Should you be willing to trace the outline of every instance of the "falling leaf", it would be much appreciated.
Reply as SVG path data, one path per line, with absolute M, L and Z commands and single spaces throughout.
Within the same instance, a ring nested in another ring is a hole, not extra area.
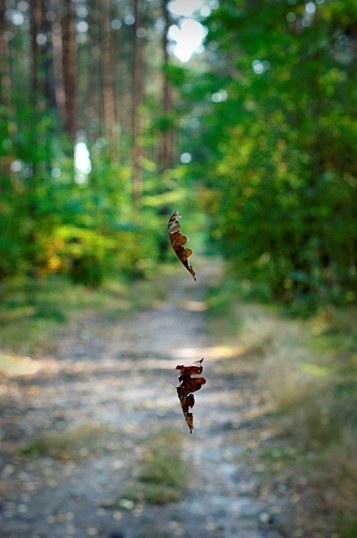
M 180 370 L 181 373 L 179 377 L 180 384 L 177 387 L 177 391 L 185 419 L 189 427 L 191 434 L 194 427 L 193 424 L 193 415 L 190 411 L 193 407 L 195 402 L 194 395 L 191 393 L 198 391 L 206 383 L 206 379 L 202 377 L 190 377 L 193 375 L 199 375 L 202 373 L 203 369 L 202 363 L 204 359 L 195 362 L 187 367 L 182 365 L 176 366 L 176 370 Z
M 188 239 L 187 237 L 180 233 L 180 225 L 179 220 L 181 217 L 176 209 L 169 220 L 168 227 L 169 235 L 171 244 L 175 252 L 179 259 L 191 274 L 196 281 L 195 272 L 190 264 L 189 265 L 188 259 L 192 254 L 192 250 L 183 247 L 187 243 Z

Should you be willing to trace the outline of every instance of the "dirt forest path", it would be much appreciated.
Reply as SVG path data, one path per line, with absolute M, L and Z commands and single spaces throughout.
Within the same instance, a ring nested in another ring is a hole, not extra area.
M 114 323 L 94 318 L 81 320 L 60 343 L 56 358 L 35 360 L 33 375 L 12 378 L 2 402 L 3 448 L 0 525 L 0 537 L 5 538 L 86 538 L 91 535 L 106 538 L 165 538 L 179 536 L 190 538 L 278 538 L 282 536 L 272 522 L 282 512 L 288 510 L 283 496 L 257 494 L 258 466 L 247 466 L 244 452 L 267 433 L 258 419 L 261 402 L 253 362 L 238 357 L 234 374 L 223 367 L 227 359 L 206 331 L 205 295 L 208 284 L 218 270 L 217 266 L 208 264 L 199 271 L 197 284 L 182 272 L 177 280 L 172 280 L 168 297 L 153 308 Z M 145 440 L 166 428 L 173 428 L 182 433 L 184 458 L 191 466 L 189 489 L 182 500 L 158 505 L 126 498 L 124 486 L 135 480 Z M 177 364 L 188 364 L 204 356 L 204 374 L 208 382 L 197 394 L 194 410 L 194 433 L 190 435 L 176 394 Z M 57 458 L 47 454 L 19 455 L 14 449 L 30 438 L 46 436 L 54 432 L 58 443 L 65 443 L 62 452 Z M 78 445 L 79 457 L 74 458 L 64 441 L 70 437 Z M 92 447 L 91 428 L 99 433 L 99 443 Z

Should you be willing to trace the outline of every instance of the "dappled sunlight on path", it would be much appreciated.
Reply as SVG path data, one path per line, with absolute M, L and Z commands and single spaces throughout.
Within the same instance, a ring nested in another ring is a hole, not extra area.
M 264 412 L 264 399 L 259 397 L 253 366 L 244 357 L 245 348 L 217 345 L 207 336 L 205 295 L 208 284 L 220 268 L 216 265 L 208 265 L 200 271 L 197 284 L 181 276 L 170 283 L 167 299 L 150 309 L 118 321 L 105 323 L 92 319 L 85 325 L 86 339 L 79 340 L 78 332 L 70 334 L 59 343 L 57 357 L 33 360 L 36 370 L 24 376 L 8 378 L 15 389 L 7 394 L 3 426 L 5 431 L 2 488 L 4 507 L 0 520 L 3 538 L 59 538 L 95 536 L 106 538 L 117 536 L 151 538 L 182 536 L 189 538 L 264 538 L 279 538 L 279 534 L 271 523 L 270 509 L 283 510 L 285 501 L 274 497 L 257 496 L 257 472 L 245 464 L 244 453 L 250 441 L 245 440 L 244 431 L 255 429 L 255 436 L 269 435 L 258 419 Z M 165 487 L 159 483 L 160 504 L 150 504 L 137 483 L 143 465 L 153 457 L 148 448 L 152 435 L 166 436 L 165 430 L 173 428 L 178 434 L 182 464 L 190 468 L 187 493 L 178 494 L 177 502 L 167 502 L 162 496 Z M 193 412 L 195 429 L 190 436 L 176 394 L 177 372 L 175 368 L 178 359 L 187 363 L 205 357 L 204 372 L 207 383 L 198 394 Z

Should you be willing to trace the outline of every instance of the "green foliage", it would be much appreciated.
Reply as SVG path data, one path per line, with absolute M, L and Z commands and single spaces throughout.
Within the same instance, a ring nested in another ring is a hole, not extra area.
M 1 208 L 3 216 L 3 227 L 0 242 L 0 278 L 30 270 L 31 262 L 35 256 L 35 222 L 38 214 L 43 214 L 46 210 L 46 206 L 42 203 L 47 196 L 48 176 L 49 172 L 48 166 L 53 156 L 51 141 L 51 135 L 55 126 L 54 120 L 48 115 L 38 115 L 25 107 L 13 117 L 9 117 L 8 111 L 2 111 L 1 126 L 0 169 Z M 34 144 L 34 140 L 38 140 L 38 144 Z
M 66 138 L 56 132 L 56 124 L 49 115 L 30 116 L 26 108 L 19 109 L 17 121 L 13 136 L 5 137 L 0 156 L 2 197 L 0 207 L 5 218 L 0 241 L 0 279 L 8 284 L 11 280 L 28 275 L 42 278 L 55 274 L 69 275 L 73 282 L 96 287 L 115 274 L 141 276 L 154 267 L 158 259 L 162 243 L 166 240 L 167 215 L 162 213 L 162 208 L 175 204 L 187 196 L 180 184 L 180 172 L 173 169 L 168 177 L 158 177 L 156 163 L 148 159 L 143 160 L 145 185 L 141 214 L 134 214 L 132 195 L 132 169 L 124 164 L 115 164 L 110 153 L 102 141 L 89 146 L 92 170 L 88 175 L 75 170 L 71 146 Z M 5 120 L 5 132 L 10 129 L 9 122 Z
M 170 82 L 175 86 L 181 88 L 182 84 L 184 84 L 189 77 L 190 73 L 187 69 L 181 66 L 169 64 L 165 64 L 163 68 L 164 73 L 166 73 L 168 77 Z
M 86 11 L 80 15 L 73 10 L 73 25 L 87 17 L 86 31 L 70 35 L 62 28 L 62 42 L 55 51 L 50 41 L 44 46 L 36 46 L 37 25 L 50 30 L 53 22 L 46 20 L 44 11 L 38 14 L 41 22 L 30 16 L 31 5 L 25 4 L 23 22 L 14 23 L 9 7 L 1 22 L 5 37 L 3 55 L 0 70 L 3 83 L 0 88 L 0 210 L 4 218 L 0 240 L 0 282 L 11 287 L 13 281 L 30 276 L 42 279 L 55 274 L 69 276 L 73 282 L 96 288 L 115 275 L 144 277 L 162 257 L 166 236 L 166 215 L 175 208 L 170 206 L 185 198 L 184 190 L 173 167 L 161 176 L 158 171 L 176 160 L 174 144 L 169 148 L 170 159 L 160 166 L 163 133 L 174 129 L 177 117 L 170 89 L 170 110 L 163 111 L 162 96 L 164 77 L 169 77 L 172 85 L 178 85 L 187 69 L 162 63 L 166 55 L 163 50 L 162 6 L 150 2 L 143 5 L 142 22 L 147 34 L 140 49 L 142 70 L 138 68 L 133 76 L 133 56 L 137 39 L 129 24 L 122 24 L 118 45 L 118 26 L 126 17 L 130 2 L 123 2 L 98 12 L 99 7 L 84 1 Z M 143 191 L 134 210 L 133 189 L 133 147 L 139 148 Z M 84 143 L 90 154 L 91 170 L 85 173 L 76 167 L 74 154 L 77 142 Z M 53 11 L 60 25 L 65 24 L 62 12 L 65 7 L 61 0 Z M 133 96 L 141 86 L 144 92 L 133 107 Z M 107 62 L 103 61 L 105 45 L 112 49 Z M 74 82 L 65 74 L 74 70 L 77 74 Z M 67 55 L 73 38 L 75 55 Z M 109 116 L 103 112 L 108 102 Z M 139 134 L 132 128 L 140 124 Z M 108 95 L 115 99 L 111 107 Z
M 195 216 L 201 236 L 208 235 L 211 241 L 210 250 L 218 249 L 245 282 L 257 281 L 265 295 L 285 302 L 290 312 L 312 313 L 323 302 L 351 303 L 356 299 L 357 269 L 356 201 L 357 173 L 355 156 L 357 145 L 356 100 L 356 6 L 352 0 L 311 4 L 262 1 L 257 9 L 245 0 L 226 0 L 205 22 L 209 30 L 204 61 L 196 62 L 195 71 L 170 62 L 162 66 L 158 46 L 160 37 L 152 34 L 146 45 L 148 71 L 168 75 L 175 106 L 164 115 L 161 101 L 162 89 L 154 76 L 148 83 L 140 113 L 144 118 L 142 136 L 143 156 L 141 164 L 144 182 L 141 212 L 133 210 L 131 149 L 133 143 L 131 125 L 129 62 L 133 46 L 130 28 L 121 28 L 123 57 L 117 58 L 116 78 L 125 98 L 118 113 L 123 119 L 122 132 L 107 140 L 101 136 L 100 113 L 88 121 L 85 109 L 96 93 L 89 99 L 92 79 L 88 70 L 92 37 L 79 47 L 79 66 L 83 75 L 78 82 L 80 101 L 78 118 L 85 128 L 92 169 L 88 175 L 74 169 L 73 142 L 61 132 L 61 125 L 43 95 L 38 95 L 38 107 L 30 104 L 31 73 L 26 66 L 26 100 L 20 85 L 27 30 L 13 27 L 14 38 L 9 47 L 12 84 L 11 106 L 0 108 L 0 134 L 1 210 L 5 220 L 0 240 L 0 280 L 4 282 L 25 275 L 44 277 L 58 272 L 90 287 L 100 286 L 107 278 L 119 273 L 142 276 L 164 257 L 167 215 L 179 202 L 192 212 L 205 211 L 206 220 Z M 158 156 L 163 133 L 172 131 L 180 125 L 180 149 L 193 155 L 190 165 L 170 169 L 159 175 Z M 150 35 L 160 8 L 154 5 L 144 11 Z M 38 65 L 39 79 L 44 80 L 45 65 Z M 97 68 L 100 55 L 93 55 Z M 117 13 L 126 11 L 123 3 Z
M 295 4 L 262 2 L 258 10 L 247 2 L 234 1 L 223 2 L 206 22 L 210 30 L 207 41 L 208 61 L 213 60 L 210 72 L 197 80 L 190 94 L 195 106 L 193 112 L 202 124 L 190 141 L 195 154 L 193 173 L 204 183 L 207 212 L 211 215 L 211 237 L 219 246 L 226 259 L 231 260 L 241 276 L 259 281 L 268 286 L 271 297 L 293 304 L 295 310 L 313 311 L 321 301 L 349 302 L 356 298 L 357 270 L 357 229 L 355 225 L 357 196 L 357 169 L 354 157 L 357 147 L 357 124 L 352 113 L 357 104 L 355 85 L 355 35 L 352 30 L 357 24 L 356 5 L 349 1 L 313 4 L 311 14 L 301 1 Z

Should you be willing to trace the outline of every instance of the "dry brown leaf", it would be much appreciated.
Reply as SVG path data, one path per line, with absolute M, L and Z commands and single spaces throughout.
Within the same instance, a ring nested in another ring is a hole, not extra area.
M 175 368 L 181 372 L 179 379 L 180 383 L 177 387 L 177 391 L 185 419 L 189 427 L 191 434 L 194 427 L 193 424 L 193 414 L 188 410 L 193 407 L 195 402 L 194 395 L 191 393 L 198 391 L 206 383 L 206 379 L 202 377 L 190 377 L 193 375 L 198 375 L 202 373 L 203 369 L 202 363 L 204 359 L 195 362 L 188 366 L 179 365 Z
M 188 259 L 192 254 L 192 250 L 184 247 L 188 240 L 187 237 L 180 233 L 180 227 L 179 220 L 181 217 L 176 209 L 169 220 L 168 227 L 169 236 L 171 244 L 175 252 L 179 259 L 191 274 L 196 281 L 195 272 L 190 264 L 189 265 Z

